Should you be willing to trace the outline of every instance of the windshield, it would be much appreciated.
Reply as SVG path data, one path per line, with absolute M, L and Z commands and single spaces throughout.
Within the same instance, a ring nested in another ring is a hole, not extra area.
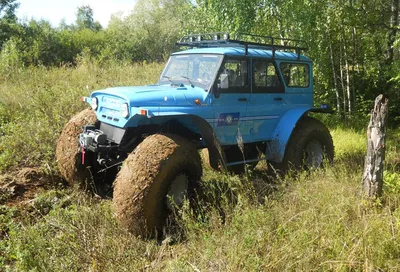
M 214 81 L 222 59 L 222 55 L 200 54 L 189 54 L 187 55 L 177 55 L 171 56 L 164 71 L 160 77 L 159 84 L 181 84 L 179 83 L 187 84 L 203 88 L 208 90 Z

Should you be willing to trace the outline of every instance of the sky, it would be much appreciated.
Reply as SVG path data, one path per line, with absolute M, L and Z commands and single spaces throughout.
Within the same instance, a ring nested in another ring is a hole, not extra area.
M 29 19 L 33 18 L 38 20 L 43 19 L 50 21 L 53 26 L 58 26 L 62 19 L 65 18 L 67 24 L 75 23 L 77 7 L 85 5 L 89 5 L 93 9 L 94 15 L 94 20 L 100 22 L 105 27 L 108 25 L 111 15 L 121 11 L 124 16 L 128 15 L 133 8 L 136 1 L 134 0 L 18 0 L 20 5 L 16 13 L 19 19 Z

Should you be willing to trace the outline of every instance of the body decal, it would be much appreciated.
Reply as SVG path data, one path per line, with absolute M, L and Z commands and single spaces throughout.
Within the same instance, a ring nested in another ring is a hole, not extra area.
M 219 114 L 217 121 L 217 126 L 226 126 L 237 125 L 240 118 L 240 112 L 236 112 L 234 113 L 223 113 Z

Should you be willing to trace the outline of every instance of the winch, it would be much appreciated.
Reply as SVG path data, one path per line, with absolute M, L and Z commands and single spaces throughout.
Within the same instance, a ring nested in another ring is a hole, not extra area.
M 79 141 L 81 148 L 83 148 L 91 150 L 91 147 L 95 148 L 99 145 L 105 145 L 107 142 L 107 135 L 103 132 L 97 129 L 93 126 L 85 126 L 83 127 L 83 131 L 79 136 Z

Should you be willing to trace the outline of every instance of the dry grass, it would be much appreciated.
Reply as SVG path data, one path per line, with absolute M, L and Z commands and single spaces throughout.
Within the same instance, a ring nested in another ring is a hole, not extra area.
M 272 181 L 267 178 L 263 163 L 246 176 L 234 176 L 217 173 L 208 169 L 203 176 L 203 184 L 206 195 L 196 214 L 185 206 L 180 211 L 179 232 L 169 233 L 163 242 L 155 240 L 145 241 L 135 237 L 120 228 L 116 223 L 111 201 L 90 196 L 70 188 L 66 189 L 58 188 L 41 193 L 22 206 L 12 207 L 0 206 L 0 271 L 179 271 L 322 271 L 373 270 L 392 271 L 400 270 L 399 203 L 400 182 L 394 168 L 388 168 L 386 174 L 385 196 L 378 201 L 365 201 L 359 197 L 365 139 L 364 133 L 339 127 L 332 130 L 336 151 L 336 163 L 333 167 L 307 175 L 303 173 L 296 181 L 290 178 Z M 54 142 L 64 124 L 71 115 L 85 107 L 78 100 L 79 96 L 88 94 L 85 85 L 92 89 L 114 85 L 142 84 L 154 82 L 162 66 L 157 64 L 100 68 L 86 63 L 77 69 L 67 68 L 52 69 L 32 68 L 6 79 L 0 86 L 0 169 L 10 171 L 12 165 L 37 165 L 53 173 L 57 172 L 54 162 Z M 399 155 L 396 149 L 398 132 L 389 131 L 388 165 L 396 165 Z

